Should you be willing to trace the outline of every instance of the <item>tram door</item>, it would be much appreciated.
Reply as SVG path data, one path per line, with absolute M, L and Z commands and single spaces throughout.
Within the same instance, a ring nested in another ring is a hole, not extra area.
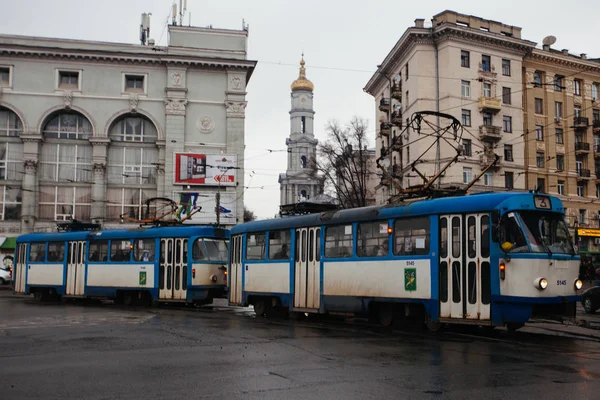
M 229 300 L 232 305 L 241 305 L 242 301 L 242 252 L 242 236 L 234 236 L 231 240 L 231 244 L 230 267 L 230 271 L 228 271 Z
M 17 259 L 15 260 L 13 269 L 14 291 L 17 293 L 25 293 L 26 264 L 27 266 L 26 259 L 27 244 L 22 243 L 18 245 Z
M 85 267 L 86 245 L 86 241 L 72 241 L 68 243 L 67 277 L 66 288 L 66 295 L 75 296 L 84 296 Z
M 480 320 L 490 320 L 490 241 L 489 216 L 485 214 L 469 214 L 465 215 L 446 215 L 440 217 L 440 242 L 439 279 L 440 317 Z
M 188 240 L 183 238 L 170 238 L 166 239 L 161 239 L 160 246 L 159 286 L 159 299 L 164 300 L 186 300 L 187 286 L 188 268 L 187 264 L 188 252 Z
M 316 309 L 320 308 L 320 228 L 304 228 L 296 230 L 295 263 L 295 274 L 294 305 L 295 308 Z

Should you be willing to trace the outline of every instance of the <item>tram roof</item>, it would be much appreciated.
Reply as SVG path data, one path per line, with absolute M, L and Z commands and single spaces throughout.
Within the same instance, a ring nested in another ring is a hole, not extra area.
M 533 193 L 527 192 L 485 192 L 462 196 L 421 200 L 403 204 L 373 206 L 325 212 L 307 215 L 249 222 L 235 226 L 231 230 L 231 234 L 293 228 L 294 227 L 327 225 L 339 224 L 380 219 L 438 214 L 446 214 L 472 212 L 488 212 L 501 206 L 507 210 L 534 209 L 533 200 Z M 551 198 L 552 209 L 543 211 L 564 212 L 562 202 L 558 198 L 542 194 L 540 194 Z
M 229 238 L 229 230 L 222 228 L 217 228 L 213 226 L 179 226 L 175 227 L 156 227 L 125 229 L 87 231 L 65 232 L 57 232 L 35 233 L 21 235 L 17 239 L 17 243 L 28 242 L 63 241 L 80 240 L 88 240 L 139 238 L 174 237 L 211 236 Z

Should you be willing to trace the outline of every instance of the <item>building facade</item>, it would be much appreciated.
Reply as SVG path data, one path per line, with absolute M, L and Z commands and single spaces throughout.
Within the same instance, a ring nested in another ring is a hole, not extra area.
M 588 59 L 587 54 L 575 55 L 569 54 L 568 50 L 556 51 L 546 44 L 542 49 L 534 49 L 524 60 L 524 75 L 523 86 L 526 157 L 525 167 L 528 187 L 538 186 L 547 192 L 561 197 L 567 210 L 567 223 L 579 233 L 579 250 L 600 250 L 600 194 L 600 59 Z
M 492 190 L 526 189 L 523 162 L 525 145 L 521 139 L 522 120 L 522 58 L 535 47 L 535 43 L 521 39 L 521 28 L 450 11 L 445 11 L 433 17 L 431 27 L 426 27 L 424 19 L 416 19 L 414 27 L 408 28 L 363 89 L 374 97 L 378 107 L 377 118 L 381 123 L 376 139 L 377 154 L 389 154 L 389 167 L 400 179 L 402 188 L 423 184 L 423 180 L 415 173 L 410 171 L 410 165 L 419 158 L 418 170 L 429 178 L 433 176 L 462 149 L 462 153 L 457 162 L 451 165 L 439 179 L 440 186 L 463 186 L 468 184 L 499 156 L 499 161 L 474 185 L 473 190 Z M 449 125 L 450 119 L 427 117 L 428 123 L 422 123 L 420 130 L 415 129 L 412 119 L 414 112 L 435 111 L 449 114 L 461 122 L 464 129 L 458 132 L 456 138 L 447 136 L 440 141 L 439 152 L 436 143 L 436 128 Z M 383 179 L 377 190 L 377 203 L 386 203 L 400 188 L 392 182 Z M 397 135 L 396 143 L 402 143 L 391 152 L 386 150 Z
M 291 85 L 290 135 L 286 140 L 288 158 L 286 172 L 279 175 L 280 193 L 280 205 L 292 204 L 311 199 L 322 193 L 322 186 L 315 174 L 311 164 L 316 157 L 316 152 L 318 141 L 314 136 L 314 120 L 313 97 L 314 85 L 306 76 L 305 62 L 302 56 L 300 63 L 299 76 Z
M 248 31 L 186 27 L 170 25 L 168 46 L 152 46 L 5 35 L 0 36 L 0 236 L 55 229 L 56 222 L 74 219 L 99 223 L 108 228 L 132 225 L 134 220 L 144 217 L 142 204 L 149 198 L 164 197 L 187 203 L 192 201 L 203 209 L 189 222 L 200 223 L 216 223 L 216 192 L 221 192 L 221 223 L 232 224 L 243 221 L 243 174 L 242 165 L 244 146 L 244 125 L 246 87 L 256 63 L 247 59 Z

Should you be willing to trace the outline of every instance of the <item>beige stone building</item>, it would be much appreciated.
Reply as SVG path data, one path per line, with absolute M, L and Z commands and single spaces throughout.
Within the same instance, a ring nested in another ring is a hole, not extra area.
M 384 122 L 376 137 L 377 154 L 381 156 L 382 148 L 388 148 L 394 137 L 402 135 L 402 151 L 395 151 L 390 155 L 391 167 L 399 173 L 424 153 L 418 168 L 424 175 L 431 176 L 458 152 L 454 148 L 463 145 L 462 157 L 445 172 L 440 181 L 442 186 L 457 186 L 469 184 L 494 158 L 494 152 L 501 160 L 474 186 L 474 190 L 526 189 L 523 162 L 525 145 L 521 139 L 522 121 L 522 59 L 536 44 L 521 38 L 521 28 L 450 11 L 445 11 L 434 16 L 429 28 L 423 19 L 415 19 L 415 26 L 408 28 L 385 58 L 363 90 L 373 95 L 378 106 L 377 119 Z M 437 121 L 435 117 L 426 118 L 430 124 L 423 123 L 419 132 L 407 126 L 416 111 L 437 111 L 451 115 L 463 123 L 464 131 L 458 133 L 458 137 L 441 142 L 439 156 L 433 137 L 427 135 L 433 133 L 432 125 L 448 125 L 448 120 Z M 382 181 L 377 190 L 377 202 L 383 203 L 399 189 L 389 182 Z M 403 188 L 423 183 L 416 173 L 407 170 L 401 179 Z
M 524 140 L 526 151 L 525 169 L 528 187 L 541 186 L 547 192 L 561 197 L 568 211 L 567 221 L 571 227 L 578 228 L 580 250 L 598 250 L 600 232 L 589 228 L 599 228 L 600 214 L 600 130 L 600 59 L 588 59 L 585 54 L 573 55 L 566 50 L 558 51 L 545 44 L 542 49 L 534 49 L 524 60 L 525 73 L 523 87 L 524 111 Z

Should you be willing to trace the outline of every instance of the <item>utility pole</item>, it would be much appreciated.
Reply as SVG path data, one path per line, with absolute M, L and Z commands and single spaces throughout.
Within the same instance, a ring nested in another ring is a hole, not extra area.
M 220 181 L 218 190 L 216 194 L 216 210 L 217 226 L 220 226 Z

